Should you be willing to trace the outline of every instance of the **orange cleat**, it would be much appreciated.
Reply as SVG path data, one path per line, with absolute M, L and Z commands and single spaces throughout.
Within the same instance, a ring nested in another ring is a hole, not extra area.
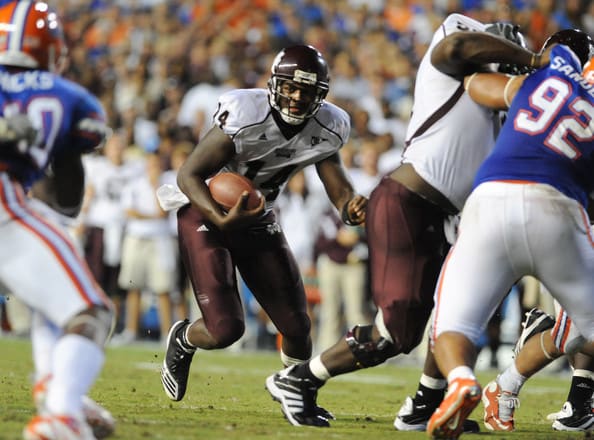
M 520 407 L 518 396 L 508 392 L 502 391 L 498 383 L 494 380 L 487 385 L 483 392 L 482 400 L 484 407 L 484 424 L 489 430 L 496 431 L 506 431 L 510 432 L 515 429 L 514 418 L 514 412 L 515 408 Z
M 441 404 L 435 411 L 428 422 L 427 428 L 427 432 L 430 438 L 435 439 L 458 439 L 463 430 L 464 422 L 481 400 L 481 388 L 479 384 L 475 379 L 463 378 L 459 378 L 452 381 L 448 386 L 448 392 Z

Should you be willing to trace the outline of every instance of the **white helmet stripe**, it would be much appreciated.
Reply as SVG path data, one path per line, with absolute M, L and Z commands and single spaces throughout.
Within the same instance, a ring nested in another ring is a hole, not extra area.
M 12 20 L 12 24 L 14 27 L 14 32 L 9 32 L 10 39 L 8 45 L 8 51 L 21 51 L 24 31 L 29 8 L 32 6 L 32 2 L 28 1 L 20 1 L 16 5 Z

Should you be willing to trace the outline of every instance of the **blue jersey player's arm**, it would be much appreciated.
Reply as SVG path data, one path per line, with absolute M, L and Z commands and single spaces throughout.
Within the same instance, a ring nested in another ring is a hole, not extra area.
M 32 187 L 32 195 L 40 199 L 62 214 L 71 217 L 76 217 L 80 211 L 84 192 L 84 170 L 81 156 L 102 146 L 110 130 L 106 124 L 105 114 L 99 102 L 91 95 L 85 92 L 82 96 L 74 111 L 72 125 L 69 129 L 68 136 L 56 148 L 45 176 Z
M 479 104 L 495 110 L 505 110 L 509 109 L 510 105 L 525 79 L 527 75 L 512 76 L 496 73 L 481 73 L 465 77 L 464 82 L 465 88 L 470 97 Z

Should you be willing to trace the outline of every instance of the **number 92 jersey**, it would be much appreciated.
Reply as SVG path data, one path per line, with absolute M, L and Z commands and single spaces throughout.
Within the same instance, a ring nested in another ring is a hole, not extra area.
M 7 145 L 0 146 L 0 162 L 8 168 L 7 172 L 16 177 L 26 188 L 39 178 L 55 156 L 63 154 L 83 154 L 91 151 L 102 144 L 108 130 L 105 121 L 105 112 L 97 99 L 81 86 L 50 72 L 41 70 L 11 70 L 0 65 L 0 107 L 4 116 L 18 113 L 27 114 L 33 125 L 39 132 L 35 143 L 24 148 Z
M 594 88 L 581 75 L 582 70 L 578 58 L 565 46 L 558 46 L 552 49 L 550 64 L 527 77 L 514 98 L 508 112 L 508 117 L 497 140 L 494 150 L 479 169 L 475 181 L 475 185 L 488 181 L 499 180 L 521 180 L 549 184 L 567 196 L 576 200 L 584 206 L 588 205 L 588 194 L 594 190 Z
M 225 133 L 231 137 L 235 145 L 236 155 L 222 170 L 240 173 L 253 181 L 254 185 L 266 197 L 268 210 L 292 174 L 308 165 L 318 162 L 336 153 L 348 139 L 350 131 L 350 120 L 346 112 L 337 106 L 325 101 L 315 116 L 307 120 L 302 130 L 288 140 L 283 134 L 272 116 L 272 110 L 268 100 L 268 91 L 264 89 L 238 89 L 223 94 L 219 100 L 219 106 L 213 120 Z

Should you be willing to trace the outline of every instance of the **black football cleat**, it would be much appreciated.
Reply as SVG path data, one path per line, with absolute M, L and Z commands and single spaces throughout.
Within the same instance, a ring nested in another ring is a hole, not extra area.
M 291 375 L 294 366 L 292 366 L 266 378 L 266 387 L 273 399 L 281 404 L 281 409 L 288 422 L 295 426 L 329 427 L 330 425 L 327 418 L 320 415 L 320 407 L 317 406 L 316 401 L 318 389 L 310 380 Z
M 523 329 L 513 350 L 515 356 L 517 356 L 520 351 L 528 340 L 533 336 L 555 326 L 555 319 L 543 311 L 537 308 L 534 308 L 525 313 L 525 318 L 521 325 Z
M 559 431 L 590 431 L 594 429 L 594 415 L 590 400 L 580 407 L 575 408 L 570 402 L 565 402 L 561 411 L 557 414 L 557 418 L 552 425 L 553 429 Z
M 170 399 L 175 401 L 179 401 L 184 397 L 186 390 L 191 362 L 196 349 L 185 344 L 182 334 L 190 324 L 188 319 L 176 322 L 169 331 L 167 342 L 166 354 L 161 371 L 161 380 L 165 392 Z
M 412 397 L 407 396 L 394 421 L 394 427 L 400 431 L 426 431 L 428 421 L 435 410 L 439 406 L 439 402 L 432 404 L 427 404 L 417 403 Z M 480 425 L 474 420 L 466 419 L 463 424 L 463 428 L 462 432 L 467 433 L 476 433 L 480 432 Z

